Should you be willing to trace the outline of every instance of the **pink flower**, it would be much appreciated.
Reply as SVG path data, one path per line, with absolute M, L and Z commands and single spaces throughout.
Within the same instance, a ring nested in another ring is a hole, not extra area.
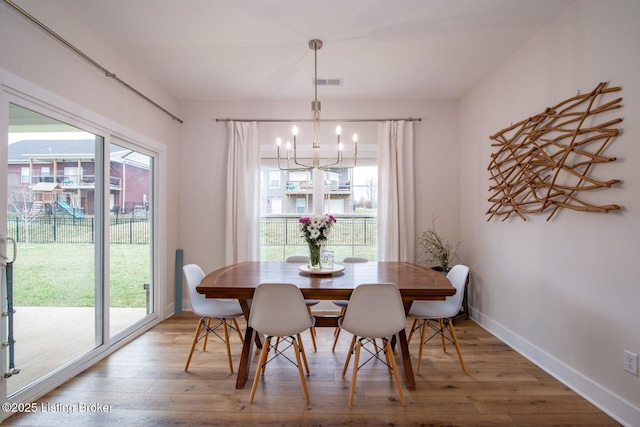
M 307 225 L 311 223 L 311 219 L 308 217 L 302 217 L 299 219 L 299 223 Z

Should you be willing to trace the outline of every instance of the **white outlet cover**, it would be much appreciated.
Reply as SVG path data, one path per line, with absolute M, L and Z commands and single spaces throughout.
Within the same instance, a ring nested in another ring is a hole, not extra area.
M 627 350 L 624 350 L 624 370 L 632 374 L 633 375 L 638 376 L 638 355 Z

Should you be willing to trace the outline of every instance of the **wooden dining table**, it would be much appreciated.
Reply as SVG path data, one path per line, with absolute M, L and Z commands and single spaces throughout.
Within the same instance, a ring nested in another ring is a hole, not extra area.
M 445 276 L 427 267 L 406 262 L 336 263 L 337 269 L 345 268 L 340 272 L 313 274 L 305 271 L 304 265 L 287 262 L 242 262 L 218 269 L 206 275 L 196 289 L 198 293 L 202 294 L 209 298 L 231 298 L 238 299 L 248 322 L 250 311 L 250 303 L 256 287 L 261 283 L 293 283 L 300 289 L 305 299 L 334 300 L 348 300 L 356 286 L 369 283 L 394 283 L 398 286 L 404 303 L 405 313 L 409 312 L 412 302 L 416 300 L 443 300 L 447 297 L 455 294 L 456 290 Z M 236 388 L 243 389 L 249 374 L 253 344 L 262 346 L 262 337 L 247 325 L 237 376 Z M 415 390 L 415 383 L 405 330 L 403 329 L 397 335 L 397 343 L 401 352 L 405 385 L 408 390 Z M 338 325 L 338 315 L 315 315 L 315 327 L 334 327 Z

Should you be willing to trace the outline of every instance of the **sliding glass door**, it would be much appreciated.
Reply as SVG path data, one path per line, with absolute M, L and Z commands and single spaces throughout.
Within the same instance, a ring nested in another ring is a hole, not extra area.
M 152 246 L 151 233 L 153 221 L 153 202 L 151 198 L 153 169 L 153 157 L 129 148 L 121 141 L 110 144 L 109 189 L 109 277 L 109 315 L 111 336 L 117 335 L 123 330 L 153 312 L 152 263 Z
M 0 176 L 5 177 L 0 192 L 0 246 L 2 254 L 2 323 L 0 331 L 4 345 L 1 355 L 0 391 L 4 401 L 24 401 L 24 397 L 37 395 L 65 377 L 154 317 L 153 247 L 153 153 L 144 152 L 125 139 L 114 140 L 107 132 L 93 129 L 81 121 L 22 98 L 5 95 L 0 113 L 4 116 L 2 128 L 6 141 L 0 152 Z
M 99 269 L 102 237 L 100 231 L 101 187 L 95 183 L 100 181 L 100 173 L 96 174 L 96 168 L 104 148 L 104 138 L 40 113 L 12 103 L 9 107 L 9 129 L 6 168 L 6 205 L 2 209 L 6 214 L 4 235 L 9 237 L 16 250 L 16 259 L 8 267 L 12 279 L 9 290 L 13 300 L 13 363 L 21 371 L 7 379 L 7 395 L 13 394 L 86 354 L 102 344 L 100 317 Z

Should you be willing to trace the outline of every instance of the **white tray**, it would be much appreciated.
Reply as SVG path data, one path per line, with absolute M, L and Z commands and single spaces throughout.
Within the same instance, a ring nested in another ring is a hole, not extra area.
M 323 275 L 327 275 L 343 271 L 346 267 L 343 265 L 334 264 L 332 269 L 328 269 L 314 268 L 310 268 L 305 264 L 299 266 L 299 270 L 306 273 L 313 274 Z

